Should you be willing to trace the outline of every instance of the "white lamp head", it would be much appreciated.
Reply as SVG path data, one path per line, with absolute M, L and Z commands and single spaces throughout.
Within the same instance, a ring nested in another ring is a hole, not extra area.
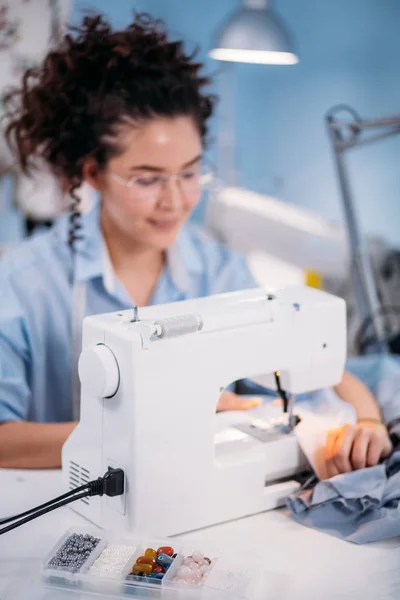
M 290 37 L 283 23 L 276 13 L 268 5 L 267 0 L 245 0 L 243 8 L 233 14 L 217 33 L 217 38 L 213 48 L 210 52 L 210 56 L 216 60 L 249 63 L 284 65 L 296 64 L 299 60 L 292 48 Z

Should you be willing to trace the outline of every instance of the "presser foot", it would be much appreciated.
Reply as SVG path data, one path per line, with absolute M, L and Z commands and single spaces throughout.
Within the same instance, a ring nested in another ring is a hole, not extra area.
M 255 419 L 250 422 L 245 422 L 234 425 L 234 428 L 262 442 L 275 441 L 283 436 L 292 434 L 295 427 L 300 422 L 300 417 L 289 413 L 283 413 L 280 417 L 265 419 Z

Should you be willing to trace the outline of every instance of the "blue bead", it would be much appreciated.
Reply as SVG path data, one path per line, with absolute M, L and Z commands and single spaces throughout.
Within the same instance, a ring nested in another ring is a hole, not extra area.
M 156 559 L 157 564 L 165 568 L 167 568 L 172 564 L 173 560 L 171 557 L 165 554 L 159 554 Z

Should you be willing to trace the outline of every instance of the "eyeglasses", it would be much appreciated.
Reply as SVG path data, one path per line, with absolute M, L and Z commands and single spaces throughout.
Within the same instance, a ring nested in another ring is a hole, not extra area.
M 187 197 L 193 196 L 209 186 L 212 182 L 214 177 L 214 172 L 211 167 L 203 165 L 198 165 L 178 173 L 156 173 L 149 171 L 143 171 L 141 174 L 133 176 L 128 182 L 115 173 L 111 173 L 111 178 L 121 185 L 131 190 L 132 194 L 139 200 L 148 201 L 157 200 L 171 180 L 177 183 L 181 192 Z

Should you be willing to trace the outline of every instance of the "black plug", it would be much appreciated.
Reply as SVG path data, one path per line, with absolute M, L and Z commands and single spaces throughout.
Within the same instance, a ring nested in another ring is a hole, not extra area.
M 125 485 L 125 475 L 123 470 L 119 468 L 117 469 L 109 468 L 107 472 L 103 477 L 104 487 L 104 492 L 107 496 L 112 497 L 118 496 L 123 494 Z
M 106 495 L 110 497 L 115 497 L 124 493 L 125 478 L 124 471 L 120 469 L 109 468 L 105 475 L 89 483 L 89 495 L 92 496 L 100 495 L 98 496 Z

